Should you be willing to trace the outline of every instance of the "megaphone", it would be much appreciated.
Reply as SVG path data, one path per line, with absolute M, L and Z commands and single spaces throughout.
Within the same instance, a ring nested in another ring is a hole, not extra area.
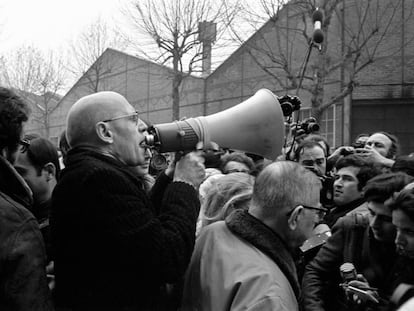
M 275 160 L 281 153 L 284 140 L 284 120 L 282 111 L 277 97 L 269 89 L 261 89 L 245 101 L 224 111 L 207 116 L 202 116 L 169 123 L 158 124 L 154 125 L 148 129 L 149 134 L 146 138 L 147 145 L 155 147 L 159 153 L 170 152 L 195 150 L 196 145 L 200 140 L 205 145 L 211 141 L 216 142 L 220 147 L 225 148 L 242 151 L 263 156 L 264 158 Z

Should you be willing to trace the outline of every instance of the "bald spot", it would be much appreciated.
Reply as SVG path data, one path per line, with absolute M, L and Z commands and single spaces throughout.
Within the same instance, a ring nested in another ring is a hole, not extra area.
M 123 96 L 114 92 L 101 92 L 83 97 L 74 104 L 69 111 L 67 119 L 67 130 L 66 134 L 71 147 L 74 147 L 80 144 L 94 144 L 99 141 L 96 133 L 95 126 L 97 122 L 130 113 L 133 108 Z

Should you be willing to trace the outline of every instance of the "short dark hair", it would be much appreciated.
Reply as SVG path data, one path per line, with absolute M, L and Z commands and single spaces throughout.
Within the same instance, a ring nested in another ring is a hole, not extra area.
M 394 193 L 402 190 L 406 185 L 414 180 L 414 178 L 404 173 L 388 173 L 379 175 L 374 177 L 367 182 L 364 188 L 364 194 L 366 201 L 372 201 L 380 203 L 383 203 L 391 197 Z
M 53 143 L 47 139 L 37 135 L 29 134 L 30 135 L 25 135 L 24 139 L 28 141 L 29 145 L 21 152 L 27 152 L 27 156 L 32 164 L 36 169 L 39 176 L 43 168 L 47 163 L 52 163 L 55 167 L 56 174 L 55 176 L 57 181 L 59 178 L 60 172 L 59 157 L 57 151 L 57 149 Z
M 298 162 L 301 155 L 304 151 L 304 149 L 310 149 L 316 147 L 321 148 L 324 153 L 324 154 L 326 158 L 326 155 L 323 146 L 318 142 L 311 140 L 303 140 L 298 146 L 295 151 L 294 156 L 294 161 Z
M 339 170 L 345 167 L 355 167 L 360 169 L 356 176 L 358 180 L 358 190 L 361 191 L 365 186 L 368 180 L 381 173 L 380 167 L 374 164 L 355 154 L 352 154 L 339 158 L 335 165 L 336 170 Z
M 411 220 L 412 221 L 414 221 L 414 188 L 409 188 L 411 189 L 405 189 L 398 193 L 388 205 L 391 210 L 396 210 L 398 209 L 404 212 Z
M 323 136 L 316 134 L 308 134 L 304 139 L 304 141 L 313 141 L 318 143 L 321 144 L 321 142 L 325 144 L 326 148 L 326 153 L 325 156 L 328 157 L 329 157 L 330 153 L 330 146 L 327 140 Z M 324 149 L 325 151 L 325 148 L 323 148 Z
M 254 171 L 255 166 L 253 161 L 250 157 L 245 154 L 241 152 L 234 152 L 227 154 L 223 155 L 220 160 L 221 162 L 220 168 L 223 173 L 225 167 L 228 162 L 233 161 L 238 162 L 244 164 L 248 167 L 250 172 Z
M 22 98 L 19 97 L 16 93 L 9 89 L 0 86 L 0 151 L 3 151 L 6 147 L 10 152 L 14 152 L 17 150 L 19 142 L 21 138 L 23 127 L 23 123 L 27 121 L 30 111 L 27 105 Z

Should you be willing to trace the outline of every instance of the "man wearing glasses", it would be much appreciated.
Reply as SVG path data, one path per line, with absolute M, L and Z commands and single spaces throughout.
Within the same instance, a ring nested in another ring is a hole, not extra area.
M 312 233 L 314 227 L 324 210 L 319 205 L 321 183 L 316 175 L 295 162 L 287 161 L 279 161 L 266 166 L 256 179 L 251 202 L 248 211 L 236 210 L 223 221 L 217 222 L 206 227 L 199 236 L 186 277 L 183 298 L 182 310 L 280 310 L 293 311 L 298 310 L 298 301 L 300 290 L 292 254 Z
M 145 163 L 145 137 L 138 127 L 138 114 L 122 95 L 112 92 L 101 92 L 82 98 L 72 106 L 68 114 L 66 135 L 71 148 L 67 155 L 66 166 L 52 196 L 52 239 L 55 256 L 56 306 L 76 310 L 165 310 L 165 284 L 175 282 L 183 275 L 191 256 L 195 239 L 195 226 L 199 210 L 198 187 L 204 177 L 204 166 L 200 157 L 194 153 L 187 154 L 177 162 L 171 182 L 152 197 L 148 197 L 140 180 L 130 168 Z
M 24 123 L 28 118 L 28 108 L 24 101 L 11 91 L 5 88 L 0 87 L 0 148 L 1 152 L 0 159 L 0 310 L 53 310 L 46 278 L 46 257 L 44 245 L 37 221 L 30 211 L 32 200 L 32 194 L 28 186 L 12 166 L 15 162 Z

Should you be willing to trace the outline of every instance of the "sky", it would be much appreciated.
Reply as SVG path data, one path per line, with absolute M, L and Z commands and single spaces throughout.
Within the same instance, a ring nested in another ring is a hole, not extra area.
M 55 55 L 64 55 L 65 60 L 70 60 L 73 52 L 71 47 L 76 38 L 89 26 L 99 19 L 105 22 L 109 29 L 115 29 L 126 35 L 131 29 L 131 21 L 125 12 L 132 2 L 137 0 L 0 0 L 0 55 L 12 56 L 19 47 L 30 46 L 37 48 L 46 55 L 52 51 Z M 217 66 L 236 49 L 237 45 L 225 42 L 226 49 L 219 52 L 213 51 L 213 68 Z M 79 76 L 69 76 L 68 85 L 74 82 Z M 126 52 L 134 55 L 138 55 L 136 50 L 131 47 Z M 256 0 L 236 0 L 251 2 L 256 4 Z M 133 31 L 135 38 L 137 33 Z M 148 46 L 144 46 L 147 50 Z
M 120 15 L 119 9 L 121 2 L 126 3 L 126 0 L 20 0 L 0 0 L 0 53 L 12 50 L 17 47 L 23 45 L 32 45 L 44 51 L 64 48 L 83 28 L 95 20 L 100 17 L 110 22 L 114 22 Z

